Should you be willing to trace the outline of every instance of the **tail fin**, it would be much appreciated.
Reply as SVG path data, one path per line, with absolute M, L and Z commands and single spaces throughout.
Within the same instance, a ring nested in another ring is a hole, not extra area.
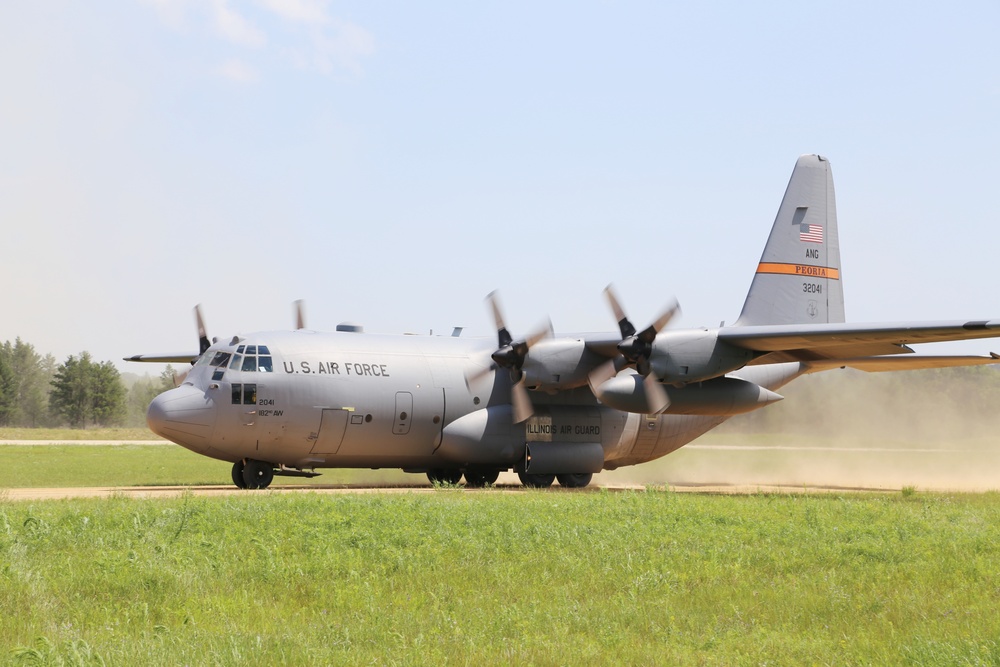
M 797 324 L 808 323 L 837 323 L 845 321 L 835 197 L 830 162 L 818 155 L 803 155 L 797 161 L 741 313 L 735 325 Z

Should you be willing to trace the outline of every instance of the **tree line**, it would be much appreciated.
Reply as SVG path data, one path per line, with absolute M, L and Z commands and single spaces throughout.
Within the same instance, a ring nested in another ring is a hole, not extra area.
M 70 356 L 62 363 L 58 363 L 52 354 L 40 355 L 32 345 L 17 338 L 13 343 L 7 341 L 0 345 L 0 427 L 45 427 L 68 426 L 79 428 L 94 426 L 144 426 L 147 405 L 156 395 L 174 386 L 174 370 L 169 366 L 158 378 L 129 376 L 124 378 L 110 361 L 98 362 L 86 351 Z

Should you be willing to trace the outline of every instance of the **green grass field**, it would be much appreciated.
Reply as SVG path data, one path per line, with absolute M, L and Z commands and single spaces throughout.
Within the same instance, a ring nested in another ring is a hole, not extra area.
M 175 445 L 152 445 L 88 446 L 70 445 L 8 446 L 0 445 L 0 461 L 3 467 L 0 488 L 130 486 L 168 486 L 231 485 L 231 464 L 207 458 Z M 324 475 L 311 479 L 276 476 L 274 485 L 331 484 L 394 484 L 427 481 L 425 476 L 407 474 L 397 470 L 358 470 L 335 469 L 322 471 Z
M 920 479 L 965 479 L 977 473 L 989 488 L 1000 466 L 991 441 L 957 443 L 946 451 L 915 453 L 877 441 L 850 451 L 825 451 L 842 443 L 812 439 L 809 450 L 758 450 L 760 446 L 802 447 L 789 436 L 742 436 L 720 433 L 698 441 L 721 449 L 687 448 L 647 465 L 602 474 L 597 481 L 649 483 L 648 491 L 516 492 L 501 489 L 472 493 L 446 488 L 431 494 L 342 496 L 257 493 L 211 498 L 9 501 L 0 489 L 0 662 L 15 664 L 574 664 L 969 664 L 1000 665 L 1000 495 L 926 493 Z M 171 445 L 86 446 L 0 446 L 1 487 L 177 485 L 229 484 L 229 466 Z M 663 483 L 777 481 L 833 471 L 842 479 L 897 477 L 893 494 L 722 496 L 672 493 Z M 327 471 L 312 483 L 414 483 L 424 478 L 395 471 Z M 110 432 L 82 439 L 149 440 L 149 435 Z M 276 477 L 276 483 L 303 484 L 301 479 Z M 64 436 L 34 433 L 37 439 L 60 440 Z M 0 439 L 30 439 L 1 432 Z
M 40 440 L 73 442 L 86 440 L 109 441 L 138 441 L 161 440 L 147 428 L 108 427 L 110 428 L 89 428 L 85 429 L 63 428 L 0 428 L 0 440 Z
M 472 492 L 444 489 L 432 494 L 342 496 L 247 493 L 223 498 L 129 499 L 0 502 L 0 649 L 12 664 L 535 664 L 776 664 L 780 665 L 905 664 L 1000 664 L 1000 570 L 1000 498 L 996 494 L 960 495 L 913 494 L 712 496 L 655 490 L 622 492 Z

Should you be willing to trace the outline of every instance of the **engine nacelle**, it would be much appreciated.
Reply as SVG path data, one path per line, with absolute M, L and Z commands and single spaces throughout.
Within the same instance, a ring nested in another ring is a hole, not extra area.
M 544 390 L 564 390 L 587 385 L 588 372 L 604 359 L 587 349 L 582 339 L 559 338 L 541 340 L 531 347 L 522 369 L 525 375 L 525 382 L 528 387 Z
M 718 340 L 718 330 L 702 330 L 672 331 L 661 332 L 654 341 L 650 362 L 651 372 L 667 384 L 687 384 L 717 378 L 746 365 L 754 356 L 753 351 L 736 347 Z
M 604 382 L 597 389 L 596 394 L 601 403 L 609 407 L 619 410 L 632 413 L 647 414 L 652 412 L 644 383 L 644 378 L 636 373 L 623 373 Z

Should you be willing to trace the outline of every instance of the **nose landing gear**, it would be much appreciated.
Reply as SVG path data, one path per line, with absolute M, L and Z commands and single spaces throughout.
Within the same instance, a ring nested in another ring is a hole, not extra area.
M 274 476 L 274 467 L 269 463 L 252 459 L 236 461 L 232 469 L 232 480 L 237 487 L 243 489 L 266 489 L 272 481 Z

